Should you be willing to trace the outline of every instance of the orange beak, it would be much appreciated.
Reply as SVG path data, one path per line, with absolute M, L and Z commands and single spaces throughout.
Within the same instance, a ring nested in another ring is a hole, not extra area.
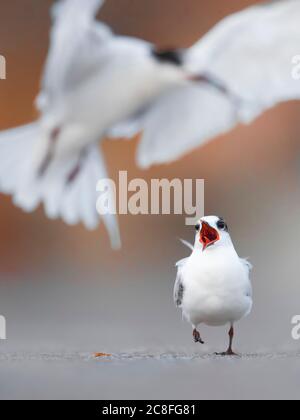
M 200 234 L 200 243 L 202 243 L 203 247 L 203 251 L 210 246 L 217 242 L 220 238 L 218 231 L 210 226 L 207 222 L 202 222 L 202 228 Z

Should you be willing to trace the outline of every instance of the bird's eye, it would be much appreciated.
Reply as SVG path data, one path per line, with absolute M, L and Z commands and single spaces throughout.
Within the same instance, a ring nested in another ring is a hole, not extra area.
M 200 226 L 201 228 L 200 224 L 197 224 L 195 227 L 196 231 L 199 232 L 200 230 Z
M 228 231 L 228 227 L 224 220 L 219 220 L 217 224 L 218 229 L 225 231 Z

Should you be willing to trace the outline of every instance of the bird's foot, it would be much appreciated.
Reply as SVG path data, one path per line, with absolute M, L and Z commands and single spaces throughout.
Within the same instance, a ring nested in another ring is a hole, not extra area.
M 201 336 L 199 332 L 195 329 L 194 328 L 193 334 L 194 342 L 196 343 L 205 344 L 203 340 L 202 341 Z

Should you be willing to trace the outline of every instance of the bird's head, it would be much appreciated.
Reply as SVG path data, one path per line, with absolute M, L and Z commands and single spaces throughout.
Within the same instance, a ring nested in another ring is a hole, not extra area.
M 196 236 L 195 247 L 199 249 L 200 248 L 204 251 L 207 249 L 218 246 L 225 246 L 231 244 L 231 239 L 228 231 L 228 227 L 224 219 L 216 216 L 207 216 L 200 219 L 196 226 Z

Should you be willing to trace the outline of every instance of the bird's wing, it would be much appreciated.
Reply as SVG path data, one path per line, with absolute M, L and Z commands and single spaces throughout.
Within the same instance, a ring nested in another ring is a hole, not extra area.
M 251 272 L 253 268 L 252 264 L 246 259 L 240 258 L 240 261 L 242 265 L 243 266 L 248 279 L 248 280 L 245 285 L 245 293 L 247 296 L 252 298 L 253 292 L 251 282 L 249 277 Z
M 240 258 L 240 260 L 243 266 L 247 272 L 248 274 L 249 275 L 253 268 L 252 264 L 246 259 Z
M 138 113 L 123 121 L 117 123 L 111 128 L 107 131 L 107 136 L 112 139 L 121 139 L 119 138 L 127 139 L 131 139 L 143 130 L 144 118 L 147 112 L 143 111 Z
M 184 293 L 184 286 L 183 281 L 182 270 L 188 259 L 189 258 L 185 258 L 177 263 L 177 268 L 178 268 L 176 280 L 174 288 L 174 295 L 173 293 L 174 298 L 174 302 L 177 307 L 181 307 L 183 299 Z
M 57 0 L 52 9 L 52 15 L 54 19 L 58 19 L 63 18 L 63 14 L 69 14 L 75 12 L 76 16 L 79 10 L 82 17 L 86 19 L 93 19 L 100 7 L 104 4 L 105 0 Z
M 255 6 L 228 17 L 222 21 L 188 51 L 185 58 L 187 69 L 195 74 L 203 73 L 215 75 L 223 84 L 226 88 L 240 99 L 239 108 L 241 122 L 250 122 L 264 111 L 280 102 L 296 99 L 300 99 L 300 83 L 292 78 L 292 59 L 299 53 L 300 37 L 300 2 L 296 0 L 284 0 Z
M 232 129 L 239 123 L 250 123 L 264 111 L 280 102 L 300 98 L 300 82 L 292 78 L 292 58 L 299 52 L 300 38 L 300 0 L 285 0 L 252 7 L 226 18 L 214 28 L 201 40 L 188 50 L 185 56 L 185 66 L 187 71 L 197 76 L 203 75 L 212 81 L 211 87 L 205 83 L 196 83 L 171 89 L 158 98 L 136 121 L 121 125 L 118 135 L 130 136 L 139 131 L 144 131 L 138 151 L 137 159 L 140 166 L 146 168 L 154 164 L 166 163 L 177 159 L 191 150 L 213 138 Z
M 154 164 L 159 164 L 174 161 L 198 146 L 203 144 L 212 138 L 231 129 L 237 123 L 237 116 L 233 104 L 229 98 L 219 92 L 216 88 L 204 83 L 188 83 L 188 84 L 176 87 L 163 94 L 141 118 L 140 124 L 143 128 L 143 132 L 137 155 L 138 164 L 143 168 L 147 168 Z
M 103 55 L 100 47 L 111 37 L 111 31 L 106 25 L 95 20 L 95 16 L 97 11 L 104 2 L 104 0 L 60 0 L 53 8 L 53 27 L 51 33 L 50 46 L 42 83 L 42 93 L 39 99 L 41 106 L 46 106 L 46 102 L 51 100 L 51 96 L 62 94 L 92 72 L 99 65 L 99 61 L 103 60 Z

